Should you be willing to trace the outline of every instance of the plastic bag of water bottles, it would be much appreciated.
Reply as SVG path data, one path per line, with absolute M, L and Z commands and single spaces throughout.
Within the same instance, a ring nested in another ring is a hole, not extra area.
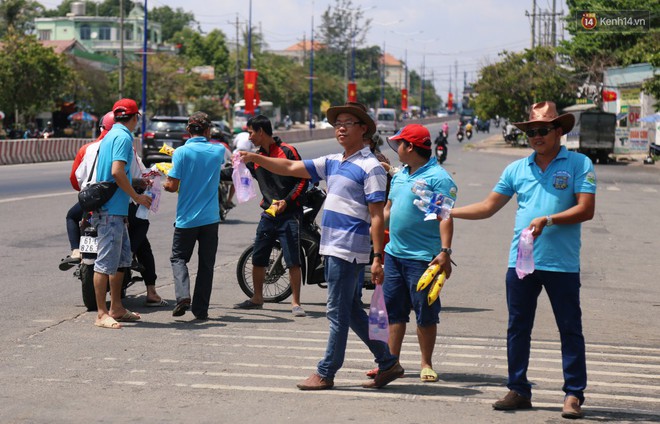
M 519 239 L 517 256 L 516 267 L 516 271 L 518 278 L 522 279 L 526 276 L 534 272 L 535 269 L 533 253 L 533 248 L 534 238 L 530 229 L 526 228 L 521 233 Z
M 232 178 L 238 203 L 244 203 L 256 197 L 256 193 L 252 177 L 245 163 L 240 159 L 240 155 L 235 152 L 232 156 L 233 171 L 232 172 Z
M 389 323 L 382 286 L 382 284 L 377 284 L 371 299 L 369 314 L 369 340 L 377 340 L 388 343 L 389 335 Z
M 426 182 L 423 180 L 417 180 L 410 190 L 420 198 L 413 200 L 413 204 L 421 211 L 425 214 L 424 221 L 436 220 L 439 215 L 443 219 L 448 219 L 450 216 L 450 212 L 454 205 L 454 200 L 451 198 L 442 194 L 434 192 L 428 189 Z

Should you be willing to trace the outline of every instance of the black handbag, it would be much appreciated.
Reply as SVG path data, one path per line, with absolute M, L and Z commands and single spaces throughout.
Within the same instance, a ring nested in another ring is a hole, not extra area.
M 78 193 L 78 201 L 84 212 L 89 212 L 98 210 L 113 197 L 118 187 L 117 183 L 104 181 L 93 183 L 88 185 Z M 92 166 L 90 174 L 87 180 L 88 184 L 90 180 L 91 180 L 98 156 L 98 150 Z

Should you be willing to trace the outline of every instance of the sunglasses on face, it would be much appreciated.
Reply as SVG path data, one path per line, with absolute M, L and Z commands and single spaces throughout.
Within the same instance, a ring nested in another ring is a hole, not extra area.
M 525 132 L 528 137 L 531 138 L 535 137 L 537 134 L 543 137 L 547 136 L 551 131 L 555 129 L 554 127 L 543 127 L 545 128 L 532 129 L 528 130 Z

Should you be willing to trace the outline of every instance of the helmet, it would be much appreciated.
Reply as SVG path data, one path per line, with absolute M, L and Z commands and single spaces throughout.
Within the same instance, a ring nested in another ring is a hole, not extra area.
M 106 113 L 101 120 L 100 125 L 100 129 L 103 130 L 107 130 L 109 131 L 111 129 L 115 122 L 114 114 L 111 110 L 110 112 Z
M 211 126 L 211 131 L 210 133 L 212 138 L 218 138 L 221 136 L 221 132 L 219 128 L 215 126 L 213 126 L 212 128 Z

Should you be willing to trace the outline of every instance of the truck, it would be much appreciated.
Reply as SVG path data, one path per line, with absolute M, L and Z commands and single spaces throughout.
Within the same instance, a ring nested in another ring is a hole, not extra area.
M 564 112 L 571 112 L 575 117 L 575 127 L 567 134 L 562 136 L 561 143 L 569 150 L 585 154 L 595 163 L 605 164 L 610 161 L 610 156 L 614 151 L 615 142 L 616 114 L 602 111 L 598 109 L 593 105 L 577 105 L 564 109 Z
M 398 131 L 398 123 L 396 114 L 396 110 L 391 108 L 378 108 L 376 114 L 377 131 L 380 133 L 390 132 L 394 134 Z

